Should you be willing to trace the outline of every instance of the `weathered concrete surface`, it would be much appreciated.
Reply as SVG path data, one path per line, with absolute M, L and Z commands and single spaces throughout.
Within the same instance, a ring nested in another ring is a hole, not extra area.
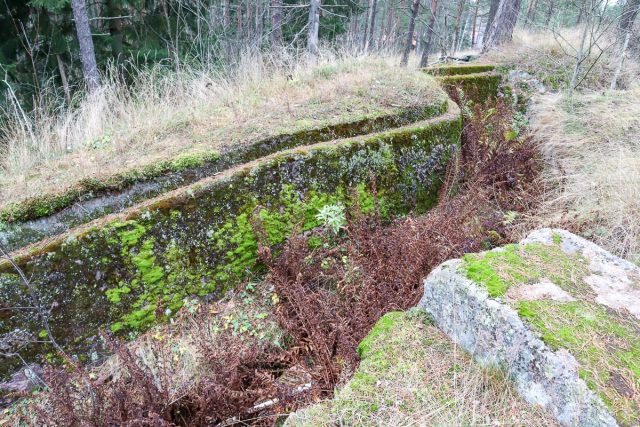
M 548 298 L 554 304 L 574 304 L 575 295 L 544 278 L 533 283 L 515 283 L 500 297 L 492 298 L 484 284 L 469 279 L 463 259 L 447 261 L 434 270 L 424 281 L 424 295 L 418 305 L 430 314 L 437 326 L 468 352 L 482 365 L 499 367 L 507 372 L 526 401 L 544 407 L 564 426 L 617 426 L 617 422 L 601 399 L 578 375 L 582 365 L 566 348 L 552 349 L 526 319 L 521 317 L 513 304 L 507 303 L 514 292 L 529 299 Z M 531 233 L 519 246 L 532 244 L 553 246 L 572 256 L 585 257 L 589 270 L 584 280 L 596 292 L 595 301 L 600 304 L 637 313 L 637 280 L 639 268 L 610 254 L 590 242 L 562 230 L 543 229 Z M 530 286 L 529 293 L 521 287 Z M 505 251 L 498 249 L 489 253 Z

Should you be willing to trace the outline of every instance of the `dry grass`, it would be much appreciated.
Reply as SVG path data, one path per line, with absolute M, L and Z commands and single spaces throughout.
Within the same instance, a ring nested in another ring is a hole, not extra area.
M 107 73 L 105 87 L 100 93 L 82 101 L 70 112 L 45 110 L 35 112 L 28 118 L 17 111 L 2 132 L 8 136 L 8 144 L 0 159 L 0 206 L 54 190 L 60 191 L 87 177 L 104 176 L 178 155 L 208 150 L 221 150 L 230 145 L 253 141 L 275 134 L 318 127 L 372 114 L 393 112 L 402 107 L 420 105 L 437 96 L 438 90 L 423 73 L 398 71 L 395 57 L 364 57 L 347 53 L 337 54 L 325 53 L 317 66 L 311 67 L 292 52 L 283 51 L 261 54 L 246 54 L 235 68 L 225 70 L 182 67 L 169 72 L 160 65 L 150 70 L 140 72 L 133 83 L 126 83 L 113 72 Z
M 519 397 L 513 387 L 501 373 L 483 368 L 473 362 L 471 358 L 453 343 L 439 330 L 428 321 L 422 312 L 412 310 L 407 313 L 390 313 L 381 320 L 366 341 L 367 345 L 359 368 L 349 382 L 337 391 L 334 399 L 302 410 L 289 418 L 286 426 L 448 426 L 553 426 L 557 424 L 539 408 L 528 405 Z
M 567 89 L 574 69 L 576 52 L 580 45 L 581 31 L 580 27 L 558 29 L 554 32 L 549 30 L 539 31 L 528 31 L 520 28 L 515 31 L 512 42 L 488 53 L 484 59 L 488 61 L 515 67 L 519 70 L 524 70 L 534 75 L 549 89 Z M 593 62 L 595 64 L 581 84 L 579 88 L 601 89 L 608 88 L 617 63 L 618 50 L 612 43 L 613 35 L 606 33 L 598 45 L 604 49 L 604 53 L 600 56 L 599 48 L 595 48 L 583 67 L 583 71 L 587 70 Z M 625 67 L 619 81 L 619 87 L 627 87 L 640 73 L 640 63 L 629 58 L 625 63 Z
M 640 145 L 638 139 L 640 132 L 640 86 L 636 85 L 629 90 L 586 94 L 575 94 L 572 98 L 565 94 L 547 95 L 536 100 L 531 112 L 531 127 L 537 138 L 543 142 L 542 148 L 547 159 L 546 178 L 553 192 L 548 195 L 540 210 L 532 220 L 536 225 L 553 225 L 569 228 L 582 234 L 616 254 L 637 263 L 640 262 L 640 165 Z

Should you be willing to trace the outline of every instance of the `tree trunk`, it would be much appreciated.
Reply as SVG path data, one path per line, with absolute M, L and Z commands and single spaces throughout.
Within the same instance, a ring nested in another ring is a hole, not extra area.
M 389 4 L 387 11 L 387 21 L 385 37 L 385 41 L 387 45 L 390 45 L 395 39 L 391 37 L 394 33 L 394 8 L 391 4 L 391 0 L 387 0 Z
M 242 4 L 242 0 L 239 0 L 237 5 L 236 28 L 236 37 L 237 39 L 241 39 L 243 34 L 243 15 Z
M 224 0 L 223 7 L 223 25 L 226 30 L 229 27 L 230 23 L 230 0 Z
M 555 6 L 555 2 L 554 0 L 550 0 L 549 6 L 545 20 L 545 27 L 548 27 L 554 12 Z
M 581 3 L 578 16 L 576 20 L 576 24 L 574 25 L 580 25 L 582 22 L 583 17 L 585 12 L 586 4 L 586 0 L 583 0 Z
M 460 35 L 457 46 L 457 51 L 461 51 L 462 50 L 462 46 L 464 42 L 465 36 L 466 33 L 467 35 L 467 30 L 469 26 L 469 23 L 471 19 L 471 11 L 468 11 L 467 16 L 465 20 L 465 23 L 460 34 Z
M 500 45 L 511 40 L 514 28 L 517 22 L 522 0 L 501 0 L 500 4 L 497 11 L 489 32 L 484 42 L 483 51 L 486 51 L 493 47 Z
M 413 0 L 410 20 L 409 23 L 408 34 L 406 43 L 404 51 L 402 57 L 401 62 L 401 66 L 407 66 L 408 62 L 409 55 L 412 49 L 414 37 L 415 27 L 415 23 L 418 13 L 420 4 L 420 0 Z
M 535 9 L 537 5 L 537 0 L 529 0 L 527 11 L 525 17 L 525 25 L 530 25 L 532 21 L 536 20 L 535 19 Z
M 475 7 L 473 22 L 471 40 L 471 47 L 472 49 L 475 45 L 476 41 L 476 36 L 477 20 L 479 9 L 480 1 L 476 0 L 476 9 Z
M 112 53 L 117 63 L 124 58 L 122 58 L 124 52 L 123 45 L 123 39 L 121 18 L 119 18 L 122 14 L 118 3 L 114 0 L 109 0 L 107 6 L 107 11 L 109 15 L 109 31 L 111 38 L 111 43 Z
M 634 24 L 640 8 L 640 0 L 627 0 L 624 6 L 620 20 L 618 30 L 618 40 L 621 45 L 618 61 L 610 87 L 612 90 L 616 89 L 618 80 L 623 68 L 625 58 Z M 622 43 L 620 43 L 620 38 L 623 37 Z
M 373 35 L 375 27 L 376 12 L 377 6 L 377 0 L 369 0 L 369 10 L 367 23 L 367 27 L 365 33 L 364 47 L 364 51 L 367 52 L 373 42 Z
M 580 46 L 578 51 L 573 73 L 570 83 L 570 91 L 573 91 L 577 86 L 578 79 L 582 63 L 586 59 L 585 46 L 587 38 L 589 34 L 590 27 L 587 21 L 584 27 L 580 41 Z
M 429 62 L 429 53 L 431 53 L 431 45 L 433 42 L 433 33 L 435 32 L 436 20 L 436 15 L 438 12 L 438 0 L 431 0 L 431 15 L 427 29 L 427 42 L 424 47 L 422 51 L 422 58 L 420 58 L 420 67 L 426 67 Z
M 82 63 L 84 76 L 88 91 L 93 92 L 100 88 L 100 78 L 97 66 L 94 48 L 85 2 L 84 0 L 71 0 L 71 4 L 73 12 L 77 36 L 80 47 L 80 58 Z
M 451 50 L 453 56 L 456 51 L 458 43 L 460 27 L 462 26 L 462 22 L 461 22 L 465 4 L 467 2 L 464 0 L 459 0 L 458 4 L 455 24 L 453 32 L 454 36 L 452 45 Z
M 71 103 L 71 95 L 69 86 L 63 61 L 60 54 L 55 54 L 56 58 L 59 72 L 65 95 L 65 98 L 69 107 Z
M 500 0 L 491 0 L 487 21 L 485 29 L 483 33 L 483 41 L 487 39 L 487 36 L 490 31 L 492 25 L 497 11 L 500 4 Z
M 316 63 L 317 60 L 318 50 L 319 24 L 320 0 L 311 0 L 310 5 L 309 15 L 308 22 L 308 28 L 307 49 L 309 54 L 309 58 L 311 63 Z
M 271 39 L 273 45 L 283 45 L 282 19 L 282 14 L 283 0 L 271 0 L 271 23 L 272 27 L 271 32 Z

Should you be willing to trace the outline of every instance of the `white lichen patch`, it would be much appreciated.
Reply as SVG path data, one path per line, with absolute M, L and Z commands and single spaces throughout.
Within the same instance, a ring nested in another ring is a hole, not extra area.
M 545 277 L 538 282 L 533 284 L 523 284 L 509 289 L 505 295 L 507 299 L 515 301 L 526 300 L 530 301 L 535 300 L 548 299 L 556 301 L 565 302 L 575 301 L 575 299 L 567 292 L 557 285 Z
M 591 274 L 581 279 L 595 292 L 595 302 L 616 310 L 625 310 L 640 320 L 640 268 L 629 262 L 613 255 L 594 244 L 580 237 L 563 230 L 542 229 L 531 233 L 522 243 L 535 243 L 551 244 L 560 240 L 560 247 L 567 253 L 578 254 L 588 261 L 588 268 Z

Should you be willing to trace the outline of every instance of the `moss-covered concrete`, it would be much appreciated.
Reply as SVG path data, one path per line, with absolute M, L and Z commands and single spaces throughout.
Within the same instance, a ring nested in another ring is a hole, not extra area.
M 257 244 L 253 224 L 258 223 L 263 227 L 271 245 L 278 246 L 298 223 L 304 230 L 317 226 L 316 212 L 323 206 L 340 202 L 348 206 L 355 197 L 370 199 L 368 182 L 375 177 L 382 210 L 389 215 L 399 215 L 410 211 L 425 212 L 435 201 L 449 156 L 458 147 L 461 128 L 460 110 L 452 103 L 444 116 L 375 134 L 295 148 L 234 168 L 143 203 L 124 212 L 95 221 L 51 240 L 24 249 L 14 254 L 16 260 L 31 279 L 45 307 L 51 307 L 51 323 L 54 334 L 63 344 L 80 351 L 90 347 L 97 328 L 107 325 L 114 331 L 138 331 L 180 309 L 186 297 L 220 294 L 243 278 L 261 271 L 256 259 Z M 26 290 L 8 262 L 0 262 L 0 300 L 10 306 L 31 306 Z M 26 328 L 36 335 L 40 329 L 31 310 L 16 310 L 0 319 L 0 333 Z M 0 359 L 0 373 L 5 374 L 11 369 L 10 363 Z M 23 351 L 27 358 L 43 349 L 33 346 Z
M 424 71 L 429 74 L 436 76 L 445 76 L 462 75 L 482 73 L 493 71 L 496 69 L 495 65 L 489 64 L 476 64 L 472 63 L 470 64 L 453 64 L 436 66 L 425 68 Z
M 491 297 L 500 297 L 515 309 L 553 350 L 565 349 L 579 362 L 578 374 L 601 399 L 621 425 L 637 425 L 640 421 L 640 351 L 640 330 L 637 319 L 625 309 L 615 309 L 603 305 L 600 296 L 590 284 L 603 271 L 608 270 L 573 248 L 571 252 L 564 251 L 562 237 L 558 234 L 552 234 L 550 244 L 534 243 L 510 245 L 497 251 L 466 255 L 460 267 L 469 279 L 485 287 Z M 546 295 L 535 294 L 533 290 L 542 280 L 561 289 L 563 294 L 555 292 L 549 287 Z
M 8 224 L 23 222 L 49 216 L 80 201 L 91 199 L 97 196 L 121 191 L 137 183 L 154 181 L 161 177 L 168 177 L 153 191 L 146 191 L 143 198 L 148 198 L 177 187 L 188 184 L 237 164 L 242 164 L 281 150 L 334 139 L 363 135 L 401 126 L 443 114 L 447 108 L 447 100 L 445 94 L 433 103 L 407 108 L 400 108 L 392 114 L 381 114 L 375 111 L 362 117 L 347 117 L 340 123 L 289 133 L 278 134 L 222 152 L 213 151 L 186 153 L 172 159 L 161 160 L 152 164 L 131 169 L 110 176 L 80 181 L 76 186 L 58 193 L 46 194 L 20 202 L 10 204 L 0 209 L 0 221 Z M 141 201 L 139 197 L 130 199 L 129 206 Z M 89 215 L 82 215 L 82 223 L 93 218 Z M 105 214 L 102 209 L 97 216 Z
M 476 103 L 484 103 L 489 99 L 497 96 L 500 84 L 502 80 L 501 75 L 494 73 L 483 73 L 479 74 L 470 74 L 446 76 L 440 79 L 443 87 L 452 98 L 458 100 L 461 98 L 468 101 L 472 101 Z
M 464 101 L 478 103 L 484 103 L 489 99 L 497 96 L 499 91 L 502 80 L 502 76 L 499 72 L 494 72 L 496 66 L 489 64 L 466 64 L 462 65 L 450 65 L 431 67 L 423 69 L 424 72 L 436 76 L 443 88 L 449 95 L 453 99 L 459 104 Z

